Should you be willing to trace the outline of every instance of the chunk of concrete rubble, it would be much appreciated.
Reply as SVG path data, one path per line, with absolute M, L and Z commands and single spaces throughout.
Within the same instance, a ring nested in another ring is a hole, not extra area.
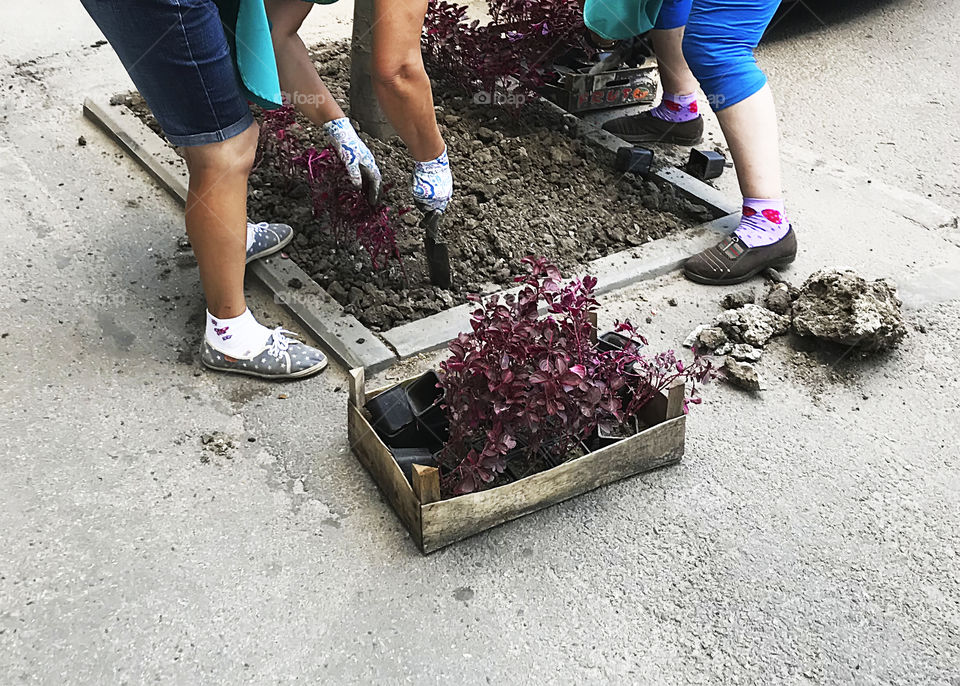
M 776 313 L 753 303 L 749 303 L 736 309 L 726 311 L 715 317 L 714 324 L 720 327 L 731 341 L 738 343 L 746 343 L 754 347 L 763 347 L 772 337 L 784 334 L 788 331 L 790 324 L 790 318 Z
M 730 350 L 724 352 L 735 360 L 743 362 L 756 362 L 760 360 L 764 350 L 742 343 L 731 346 Z
M 754 288 L 745 289 L 726 294 L 721 300 L 721 307 L 726 310 L 739 308 L 746 304 L 755 302 L 756 298 L 756 294 Z
M 716 351 L 730 346 L 729 341 L 722 328 L 709 325 L 700 325 L 689 334 L 682 344 L 686 347 L 693 348 L 702 351 Z
M 799 297 L 793 304 L 792 328 L 800 336 L 810 336 L 867 351 L 877 351 L 895 346 L 907 333 L 895 284 L 886 278 L 869 282 L 851 270 L 821 270 L 810 276 L 800 289 Z
M 752 391 L 759 391 L 764 389 L 765 385 L 764 381 L 754 366 L 748 362 L 737 361 L 733 357 L 729 356 L 725 358 L 723 369 L 726 379 L 734 385 L 745 390 Z
M 778 314 L 782 315 L 789 316 L 791 312 L 792 300 L 790 290 L 787 284 L 783 283 L 777 283 L 772 286 L 765 297 L 765 304 L 766 308 Z
M 721 328 L 709 326 L 703 329 L 697 337 L 698 348 L 714 350 L 728 342 L 728 337 Z

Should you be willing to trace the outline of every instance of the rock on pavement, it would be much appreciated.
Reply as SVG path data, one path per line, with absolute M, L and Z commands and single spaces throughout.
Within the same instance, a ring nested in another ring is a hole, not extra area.
M 869 282 L 852 271 L 822 270 L 811 275 L 801 288 L 799 297 L 793 304 L 793 330 L 801 336 L 811 336 L 868 351 L 875 351 L 892 347 L 907 334 L 895 285 L 891 280 L 882 279 Z

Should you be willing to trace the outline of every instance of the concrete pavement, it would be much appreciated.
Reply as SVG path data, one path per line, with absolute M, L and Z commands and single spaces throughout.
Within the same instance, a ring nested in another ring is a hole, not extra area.
M 202 373 L 195 358 L 203 309 L 195 267 L 174 260 L 181 224 L 176 205 L 79 115 L 83 95 L 127 87 L 116 60 L 72 3 L 56 0 L 33 13 L 5 4 L 0 19 L 19 35 L 0 41 L 0 108 L 0 375 L 3 391 L 0 425 L 0 682 L 14 684 L 559 683 L 960 684 L 960 473 L 956 448 L 960 362 L 960 252 L 953 201 L 891 172 L 880 179 L 857 168 L 873 154 L 858 139 L 798 122 L 804 140 L 785 130 L 785 181 L 802 242 L 801 257 L 787 276 L 798 281 L 821 266 L 852 266 L 868 277 L 891 276 L 901 283 L 912 331 L 900 349 L 875 360 L 782 340 L 771 345 L 761 367 L 772 387 L 758 398 L 716 385 L 690 419 L 687 456 L 680 466 L 616 484 L 422 558 L 346 445 L 345 373 L 333 367 L 316 379 L 284 386 Z M 644 322 L 653 347 L 676 347 L 690 329 L 714 315 L 722 292 L 669 276 L 604 300 L 603 321 L 625 316 Z M 814 43 L 843 52 L 828 36 L 814 33 L 773 44 L 788 60 Z M 927 26 L 926 3 L 889 4 L 903 25 Z M 236 443 L 224 456 L 205 449 L 200 436 L 220 430 Z M 284 314 L 252 287 L 253 308 L 270 320 L 285 321 Z M 778 63 L 778 98 L 794 98 L 791 78 L 805 76 Z M 955 174 L 941 159 L 908 162 L 929 177 Z M 893 139 L 912 146 L 911 131 L 890 130 Z M 923 59 L 921 77 L 939 78 Z M 434 364 L 434 357 L 408 363 L 407 368 Z M 954 13 L 936 20 L 958 28 Z M 959 152 L 953 138 L 944 160 Z

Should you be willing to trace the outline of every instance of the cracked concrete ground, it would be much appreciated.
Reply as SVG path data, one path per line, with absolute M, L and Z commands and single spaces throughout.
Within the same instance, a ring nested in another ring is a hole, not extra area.
M 203 309 L 195 267 L 174 260 L 181 223 L 176 205 L 79 114 L 83 96 L 128 87 L 117 62 L 77 4 L 58 0 L 38 5 L 4 4 L 0 21 L 19 30 L 0 41 L 0 219 L 0 470 L 0 682 L 13 684 L 430 683 L 767 683 L 960 684 L 960 474 L 957 426 L 960 373 L 960 253 L 953 183 L 957 143 L 952 122 L 921 111 L 925 139 L 939 139 L 942 156 L 907 156 L 895 173 L 872 173 L 878 152 L 836 132 L 848 123 L 816 94 L 796 55 L 834 60 L 836 83 L 813 83 L 827 95 L 861 68 L 842 59 L 854 48 L 881 65 L 887 58 L 925 70 L 906 81 L 935 84 L 958 59 L 956 44 L 940 43 L 941 61 L 932 63 L 924 29 L 939 37 L 959 28 L 956 15 L 937 2 L 893 2 L 829 28 L 781 38 L 763 51 L 786 102 L 806 102 L 826 125 L 821 129 L 792 110 L 784 115 L 785 184 L 802 243 L 799 260 L 785 275 L 797 282 L 819 267 L 851 266 L 870 278 L 890 276 L 900 284 L 911 331 L 899 349 L 871 360 L 783 338 L 771 344 L 760 366 L 771 387 L 758 397 L 716 385 L 690 418 L 686 459 L 678 466 L 618 483 L 422 558 L 349 450 L 343 425 L 346 373 L 336 367 L 309 381 L 287 386 L 202 373 L 195 358 Z M 603 322 L 626 316 L 644 323 L 653 347 L 676 347 L 694 326 L 712 318 L 725 291 L 689 284 L 674 274 L 604 299 Z M 918 132 L 897 124 L 898 107 L 875 101 L 869 124 L 907 148 Z M 253 285 L 252 306 L 267 318 L 297 328 Z M 341 35 L 347 24 L 323 22 L 315 10 L 311 36 Z M 211 452 L 201 437 L 220 431 L 235 445 Z M 434 363 L 437 356 L 409 362 L 409 370 Z

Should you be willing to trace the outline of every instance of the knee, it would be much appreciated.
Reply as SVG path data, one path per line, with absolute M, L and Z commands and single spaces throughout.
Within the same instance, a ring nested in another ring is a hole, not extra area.
M 691 71 L 697 79 L 703 85 L 704 79 L 709 79 L 712 73 L 713 59 L 703 41 L 689 31 L 684 34 L 682 45 L 682 50 L 684 58 Z
M 375 59 L 372 68 L 372 75 L 374 87 L 379 91 L 398 91 L 405 90 L 411 83 L 415 83 L 419 79 L 425 78 L 425 72 L 421 61 L 411 58 L 382 60 Z
M 259 127 L 255 121 L 251 126 L 241 133 L 226 140 L 211 144 L 187 148 L 185 155 L 191 178 L 202 181 L 209 178 L 214 181 L 227 177 L 248 177 L 255 163 L 259 133 Z
M 752 46 L 744 42 L 701 36 L 694 31 L 688 31 L 684 36 L 682 47 L 684 58 L 707 97 L 712 109 L 719 110 L 737 103 L 757 91 L 766 83 L 766 79 L 756 63 Z

